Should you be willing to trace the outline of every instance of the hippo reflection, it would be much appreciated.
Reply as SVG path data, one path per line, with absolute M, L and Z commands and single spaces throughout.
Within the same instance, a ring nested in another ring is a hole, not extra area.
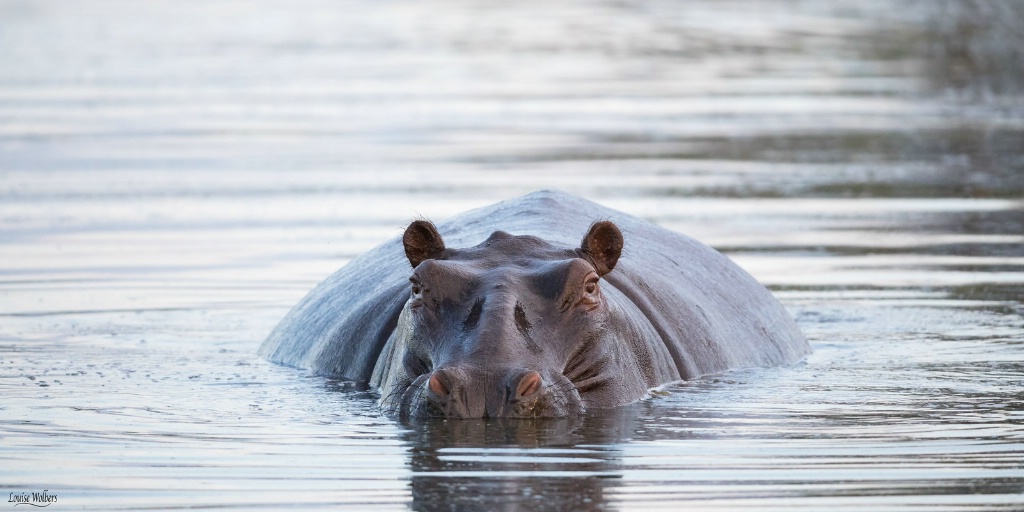
M 653 386 L 737 367 L 764 366 L 795 362 L 810 350 L 791 317 L 765 288 L 723 255 L 687 237 L 566 193 L 543 191 L 460 215 L 436 227 L 427 221 L 413 221 L 403 236 L 358 257 L 314 289 L 287 315 L 260 348 L 272 360 L 334 377 L 368 382 L 380 388 L 382 409 L 397 416 L 490 417 L 557 417 L 626 404 L 642 399 Z

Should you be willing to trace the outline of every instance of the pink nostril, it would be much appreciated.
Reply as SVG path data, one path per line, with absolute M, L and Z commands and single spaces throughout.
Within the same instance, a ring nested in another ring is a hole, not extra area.
M 542 385 L 542 380 L 540 374 L 535 371 L 529 371 L 520 378 L 516 393 L 517 398 L 521 398 L 531 396 L 540 390 Z
M 444 379 L 439 372 L 435 372 L 430 377 L 428 381 L 428 388 L 434 393 L 440 396 L 446 396 L 450 394 L 450 390 Z

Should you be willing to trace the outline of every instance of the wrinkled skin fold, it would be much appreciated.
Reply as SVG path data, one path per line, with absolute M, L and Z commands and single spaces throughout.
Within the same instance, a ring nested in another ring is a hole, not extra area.
M 788 313 L 767 290 L 725 256 L 692 239 L 631 216 L 561 192 L 543 191 L 462 214 L 436 226 L 426 221 L 413 221 L 401 236 L 353 260 L 310 292 L 281 322 L 260 348 L 261 354 L 276 362 L 309 369 L 324 376 L 367 382 L 380 389 L 382 410 L 395 417 L 562 417 L 627 404 L 645 397 L 650 387 L 734 368 L 794 363 L 809 352 L 809 346 Z

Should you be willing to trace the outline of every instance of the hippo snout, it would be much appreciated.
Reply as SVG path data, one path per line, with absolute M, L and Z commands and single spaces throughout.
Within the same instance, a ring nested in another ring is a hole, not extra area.
M 508 402 L 513 402 L 535 396 L 541 391 L 544 385 L 542 377 L 537 371 L 526 370 L 509 372 L 508 376 L 503 380 L 499 394 Z M 472 378 L 468 379 L 465 372 L 441 369 L 432 373 L 427 382 L 428 389 L 436 396 L 440 398 L 450 397 L 453 392 L 465 392 L 469 388 L 475 387 Z M 477 379 L 481 385 L 484 381 L 493 379 L 482 378 Z
M 488 371 L 465 367 L 449 366 L 435 370 L 423 381 L 418 394 L 419 409 L 427 415 L 458 418 L 531 417 L 564 415 L 566 411 L 567 397 L 558 392 L 558 388 L 536 370 L 522 369 L 494 370 Z

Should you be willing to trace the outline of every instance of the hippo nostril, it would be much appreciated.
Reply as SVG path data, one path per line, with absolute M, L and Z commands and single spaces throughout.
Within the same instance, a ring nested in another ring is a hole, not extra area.
M 540 374 L 536 371 L 528 371 L 520 378 L 516 393 L 516 398 L 523 398 L 531 396 L 537 393 L 542 388 L 542 380 Z
M 434 393 L 439 396 L 449 396 L 451 389 L 446 377 L 439 371 L 433 373 L 428 380 L 428 388 Z

